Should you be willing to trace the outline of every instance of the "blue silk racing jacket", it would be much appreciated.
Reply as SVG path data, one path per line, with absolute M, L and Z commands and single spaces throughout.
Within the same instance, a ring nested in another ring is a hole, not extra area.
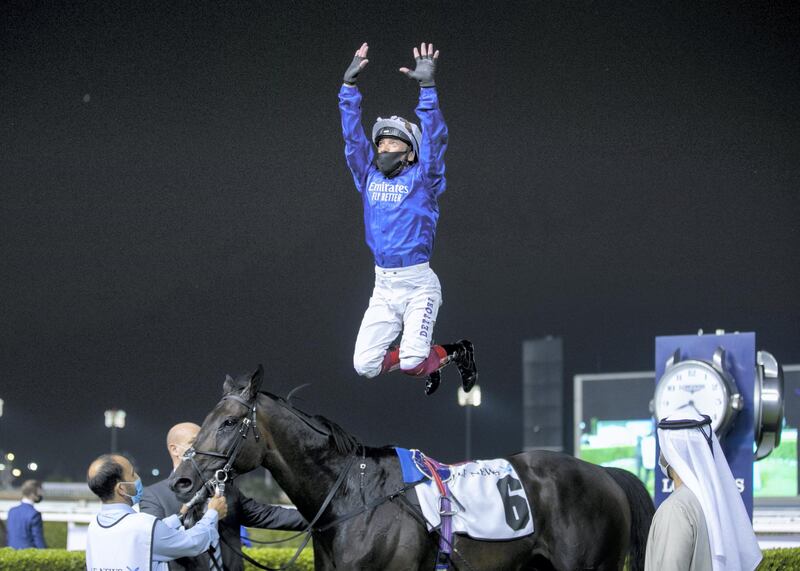
M 354 179 L 356 187 L 362 196 L 366 241 L 372 251 L 376 265 L 385 268 L 406 267 L 430 261 L 439 214 L 438 197 L 446 188 L 444 156 L 448 140 L 448 131 L 439 107 L 436 88 L 421 88 L 416 113 L 421 123 L 422 136 L 418 160 L 393 178 L 386 178 L 373 163 L 375 151 L 361 124 L 361 106 L 362 96 L 357 88 L 342 85 L 339 94 L 339 107 L 341 115 L 346 161 Z

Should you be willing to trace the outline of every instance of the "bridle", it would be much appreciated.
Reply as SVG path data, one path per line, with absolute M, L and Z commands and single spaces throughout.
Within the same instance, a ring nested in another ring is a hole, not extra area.
M 192 447 L 185 452 L 183 460 L 189 460 L 202 481 L 203 475 L 195 460 L 195 455 L 203 455 L 226 460 L 224 467 L 215 471 L 214 476 L 206 481 L 187 505 L 187 510 L 201 503 L 210 495 L 217 491 L 224 493 L 225 483 L 234 480 L 233 467 L 237 456 L 251 429 L 256 441 L 260 440 L 260 436 L 257 426 L 257 401 L 259 392 L 256 392 L 252 399 L 248 401 L 238 395 L 233 394 L 225 395 L 222 400 L 231 399 L 241 404 L 247 408 L 248 412 L 239 422 L 239 437 L 232 444 L 227 454 L 222 454 L 215 451 L 205 451 L 197 450 Z M 348 460 L 336 481 L 323 502 L 317 513 L 304 530 L 283 541 L 305 534 L 306 536 L 291 559 L 277 570 L 264 566 L 243 553 L 239 552 L 242 557 L 258 568 L 276 571 L 287 569 L 295 562 L 310 540 L 315 530 L 315 526 L 346 479 L 348 474 L 356 459 L 354 454 Z M 225 539 L 221 537 L 222 541 L 232 549 Z
M 222 454 L 218 452 L 197 450 L 192 446 L 184 453 L 183 461 L 189 461 L 202 481 L 203 474 L 195 459 L 198 454 L 226 460 L 225 464 L 222 468 L 215 471 L 213 476 L 204 483 L 187 505 L 190 508 L 202 502 L 209 496 L 218 491 L 222 494 L 226 483 L 231 481 L 235 478 L 235 474 L 232 475 L 234 463 L 251 429 L 257 442 L 261 439 L 257 426 L 256 416 L 257 412 L 257 394 L 250 402 L 235 394 L 225 395 L 222 399 L 223 401 L 229 399 L 239 403 L 246 407 L 250 411 L 239 422 L 238 438 L 232 443 L 227 454 Z

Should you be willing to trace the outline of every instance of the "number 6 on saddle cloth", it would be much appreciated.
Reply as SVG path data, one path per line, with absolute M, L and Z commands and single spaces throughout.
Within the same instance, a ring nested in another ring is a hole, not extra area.
M 534 533 L 532 510 L 521 481 L 512 465 L 505 459 L 479 460 L 451 465 L 440 464 L 416 449 L 407 449 L 396 447 L 396 452 L 400 461 L 404 482 L 409 483 L 420 482 L 414 487 L 429 530 L 437 529 L 443 524 L 442 515 L 452 515 L 452 531 L 480 540 L 503 540 L 523 537 Z M 432 474 L 433 468 L 450 493 L 448 499 L 458 507 L 446 509 L 446 513 L 442 514 L 443 505 L 441 492 Z

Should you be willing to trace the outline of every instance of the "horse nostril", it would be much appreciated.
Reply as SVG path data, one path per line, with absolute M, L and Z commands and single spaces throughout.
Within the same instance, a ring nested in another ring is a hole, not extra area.
M 192 481 L 188 478 L 178 478 L 173 484 L 173 489 L 180 492 L 189 490 L 192 486 Z

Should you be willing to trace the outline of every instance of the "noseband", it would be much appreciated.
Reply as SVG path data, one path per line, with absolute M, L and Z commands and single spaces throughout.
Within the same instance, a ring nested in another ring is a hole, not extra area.
M 184 453 L 183 460 L 190 461 L 202 482 L 203 475 L 195 459 L 195 455 L 201 455 L 224 459 L 226 462 L 223 468 L 216 470 L 213 477 L 204 482 L 202 486 L 188 504 L 190 508 L 205 500 L 209 496 L 218 491 L 223 495 L 225 484 L 233 480 L 236 476 L 231 474 L 237 457 L 250 431 L 252 430 L 256 441 L 260 441 L 260 435 L 257 428 L 256 412 L 257 406 L 257 394 L 251 401 L 247 401 L 236 394 L 223 396 L 222 401 L 228 399 L 233 400 L 246 407 L 250 411 L 239 422 L 239 436 L 231 445 L 226 455 L 213 451 L 205 451 L 197 450 L 192 446 Z

